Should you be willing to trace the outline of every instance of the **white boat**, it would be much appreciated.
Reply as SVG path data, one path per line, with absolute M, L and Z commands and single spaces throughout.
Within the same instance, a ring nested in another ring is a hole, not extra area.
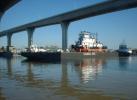
M 90 32 L 82 31 L 79 35 L 78 41 L 75 41 L 77 42 L 73 45 L 72 46 L 72 50 L 74 50 L 78 52 L 105 52 L 107 49 L 107 47 L 102 44 L 104 43 L 101 43 L 101 42 L 97 40 L 97 33 L 95 37 L 93 34 L 92 36 Z

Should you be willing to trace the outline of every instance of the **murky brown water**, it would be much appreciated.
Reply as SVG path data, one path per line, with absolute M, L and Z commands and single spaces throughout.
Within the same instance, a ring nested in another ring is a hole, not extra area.
M 137 57 L 122 58 L 102 59 L 87 59 L 67 61 L 63 61 L 59 63 L 52 63 L 36 62 L 32 62 L 24 61 L 24 57 L 16 57 L 10 60 L 2 58 L 0 58 L 0 100 L 118 100 L 125 100 L 129 99 L 133 100 L 137 100 L 137 94 L 136 96 L 137 90 Z

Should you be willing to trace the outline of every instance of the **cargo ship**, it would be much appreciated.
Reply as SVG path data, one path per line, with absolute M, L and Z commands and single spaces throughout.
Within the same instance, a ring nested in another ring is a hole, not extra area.
M 104 46 L 102 42 L 101 44 L 101 42 L 97 40 L 97 32 L 95 35 L 91 35 L 91 33 L 90 32 L 82 31 L 79 35 L 78 41 L 75 41 L 77 42 L 73 45 L 71 45 L 71 49 L 77 52 L 106 52 L 107 50 L 107 46 Z

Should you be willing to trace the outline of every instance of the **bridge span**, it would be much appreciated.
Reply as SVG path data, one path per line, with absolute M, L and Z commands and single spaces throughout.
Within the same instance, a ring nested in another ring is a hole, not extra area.
M 67 34 L 68 28 L 70 23 L 75 21 L 89 17 L 92 17 L 104 14 L 111 13 L 113 12 L 137 7 L 137 0 L 110 0 L 108 1 L 107 1 L 93 5 L 86 7 L 75 10 L 61 14 L 47 18 L 36 21 L 19 26 L 13 28 L 0 32 L 0 37 L 7 36 L 7 47 L 10 47 L 11 45 L 11 39 L 13 34 L 23 31 L 27 31 L 28 35 L 28 46 L 29 48 L 33 41 L 33 33 L 35 29 L 41 27 L 50 25 L 59 24 L 61 25 L 62 31 L 62 48 L 65 52 L 67 48 Z
M 17 3 L 21 1 L 19 0 L 1 0 L 0 3 L 0 22 L 1 20 L 2 15 L 6 12 L 6 11 Z

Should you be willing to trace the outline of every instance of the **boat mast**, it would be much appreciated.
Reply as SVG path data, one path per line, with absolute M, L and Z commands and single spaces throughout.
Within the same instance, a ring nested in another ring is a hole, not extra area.
M 95 33 L 96 37 L 96 42 L 98 42 L 98 33 L 97 32 Z

